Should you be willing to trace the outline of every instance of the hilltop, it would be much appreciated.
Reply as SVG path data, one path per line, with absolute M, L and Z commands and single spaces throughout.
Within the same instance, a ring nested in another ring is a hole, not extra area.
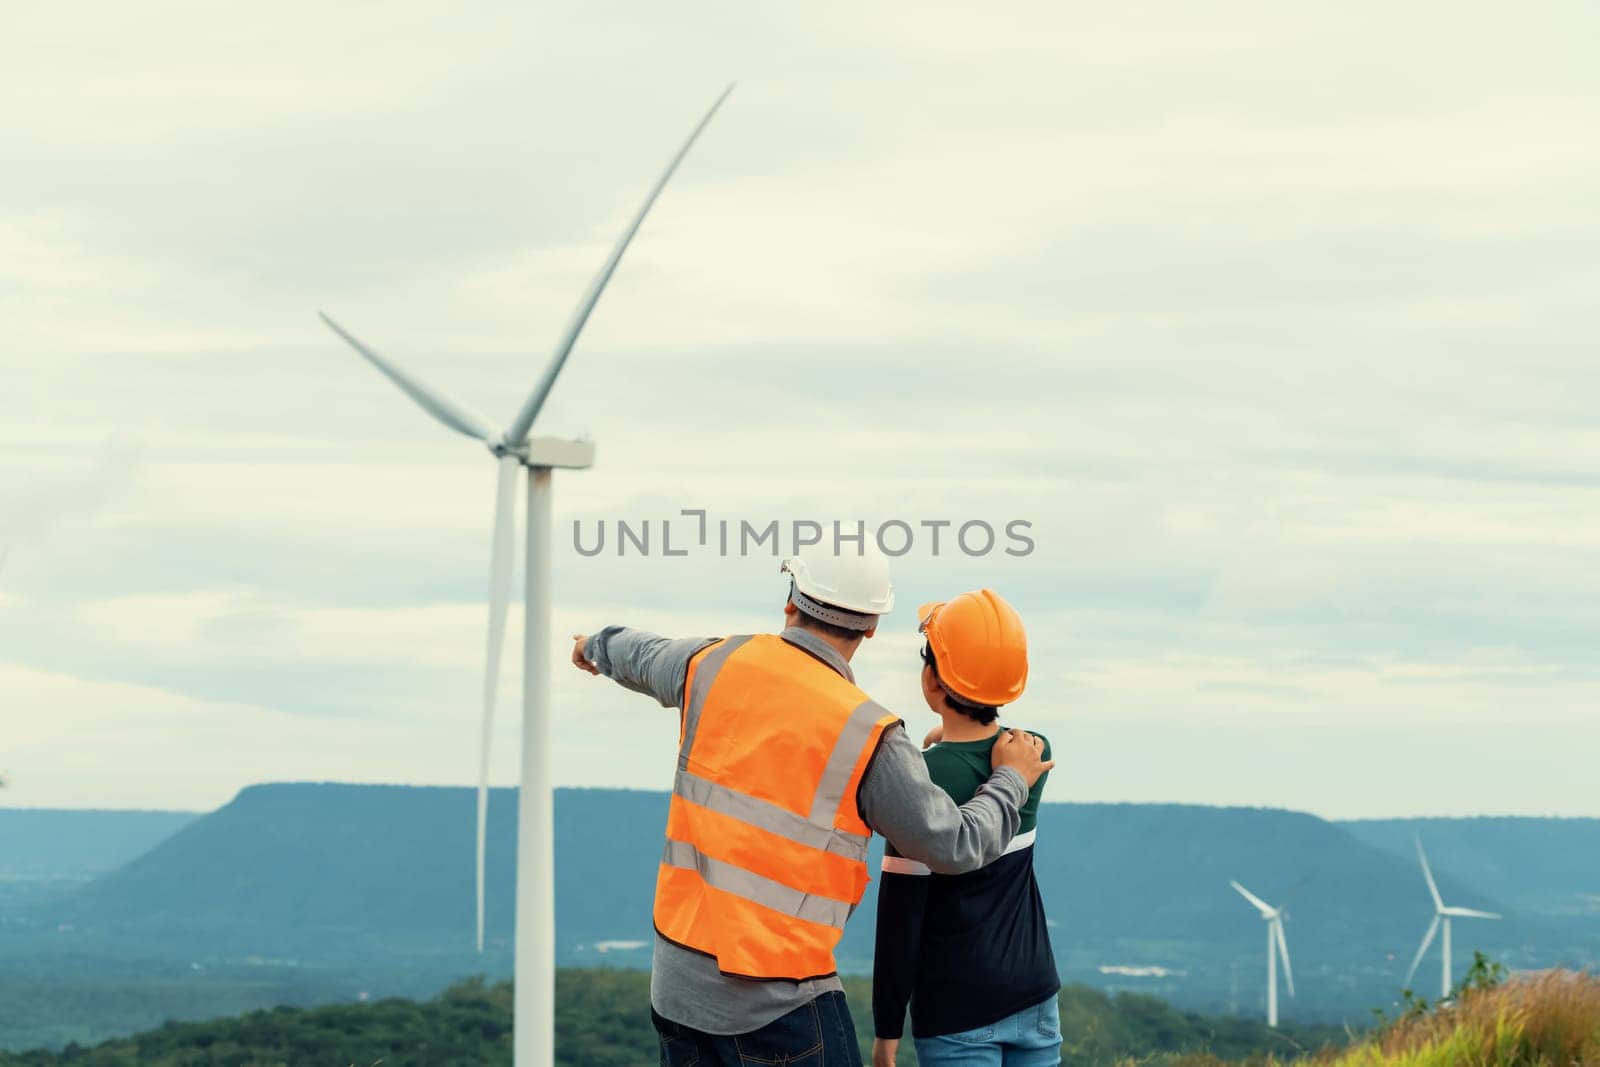
M 1408 860 L 1414 854 L 1415 840 L 1422 838 L 1433 855 L 1446 859 L 1453 874 L 1521 913 L 1557 916 L 1588 916 L 1600 923 L 1600 818 L 1470 817 L 1366 820 L 1339 824 L 1357 838 Z
M 112 871 L 132 861 L 201 816 L 199 812 L 62 810 L 0 808 L 0 882 L 35 880 L 82 880 Z
M 509 975 L 514 892 L 515 794 L 495 789 L 490 804 L 488 952 L 472 952 L 474 799 L 472 789 L 290 783 L 253 786 L 213 813 L 190 819 L 126 864 L 75 888 L 0 901 L 1 995 L 23 997 L 38 1010 L 25 1034 L 38 1036 L 81 1017 L 116 1017 L 115 1033 L 172 1015 L 199 1017 L 277 1003 L 313 1004 L 358 994 L 428 996 L 461 977 Z M 1284 1002 L 1285 1018 L 1365 1023 L 1372 1008 L 1391 1004 L 1432 909 L 1410 849 L 1380 838 L 1414 829 L 1338 823 L 1282 810 L 1177 806 L 1046 804 L 1036 859 L 1064 979 L 1101 988 L 1158 995 L 1189 1010 L 1259 1016 L 1264 986 L 1260 919 L 1227 885 L 1233 877 L 1289 911 L 1288 933 L 1301 996 Z M 1542 894 L 1563 901 L 1600 879 L 1600 853 L 1569 850 L 1578 826 L 1547 827 L 1535 820 L 1478 836 L 1450 837 L 1425 827 L 1445 894 L 1456 904 L 1506 912 L 1506 922 L 1465 924 L 1457 931 L 1458 959 L 1478 947 L 1516 968 L 1589 965 L 1600 958 L 1600 920 L 1576 911 L 1539 911 L 1522 904 Z M 667 804 L 665 793 L 561 789 L 556 795 L 558 960 L 564 966 L 647 967 L 651 898 Z M 846 934 L 839 958 L 847 974 L 871 969 L 875 883 Z M 1480 877 L 1495 848 L 1518 848 L 1496 880 Z M 0 1024 L 0 1046 L 15 1045 L 25 1031 Z M 73 813 L 59 813 L 58 831 L 69 837 Z M 1460 879 L 1456 860 L 1476 876 Z
M 386 951 L 449 952 L 463 947 L 472 925 L 474 800 L 470 789 L 275 783 L 248 788 L 219 810 L 187 824 L 138 858 L 54 902 L 45 918 L 86 933 L 174 936 L 243 951 L 328 955 L 381 946 Z M 1311 815 L 1265 809 L 1223 809 L 1179 806 L 1050 804 L 1044 807 L 1036 856 L 1042 889 L 1068 952 L 1122 950 L 1135 953 L 1128 962 L 1171 963 L 1158 957 L 1165 942 L 1255 948 L 1257 918 L 1228 888 L 1231 877 L 1292 908 L 1296 949 L 1313 955 L 1357 942 L 1373 954 L 1404 949 L 1427 919 L 1425 894 L 1414 864 Z M 651 896 L 667 801 L 665 794 L 609 790 L 561 790 L 556 802 L 560 952 L 571 963 L 596 944 L 648 939 Z M 508 947 L 514 916 L 515 791 L 494 790 L 490 798 L 488 931 L 492 945 Z M 864 968 L 870 961 L 870 922 L 852 923 L 843 954 Z M 1442 868 L 1441 879 L 1456 901 L 1497 909 L 1504 904 L 1457 883 Z

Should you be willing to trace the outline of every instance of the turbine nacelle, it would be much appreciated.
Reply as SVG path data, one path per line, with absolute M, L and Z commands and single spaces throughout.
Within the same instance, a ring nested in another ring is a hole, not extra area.
M 489 450 L 498 457 L 514 456 L 527 468 L 585 469 L 593 467 L 597 448 L 592 440 L 581 438 L 571 439 L 552 436 L 540 436 L 528 439 L 519 446 L 511 446 L 502 440 Z

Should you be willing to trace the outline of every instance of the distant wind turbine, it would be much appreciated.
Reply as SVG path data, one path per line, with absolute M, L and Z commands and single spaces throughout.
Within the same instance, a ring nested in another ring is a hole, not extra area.
M 1422 961 L 1436 936 L 1443 930 L 1442 955 L 1441 999 L 1447 999 L 1452 991 L 1452 920 L 1456 918 L 1471 918 L 1497 920 L 1503 917 L 1494 913 L 1445 905 L 1431 870 L 1425 851 L 1419 838 L 1416 843 L 1418 856 L 1435 908 L 1435 915 L 1415 956 L 1406 975 L 1405 984 L 1408 988 Z
M 489 587 L 488 639 L 483 690 L 476 844 L 477 948 L 483 950 L 488 774 L 498 678 L 514 564 L 514 513 L 518 467 L 527 469 L 526 576 L 522 752 L 518 820 L 514 1067 L 550 1067 L 554 1062 L 554 938 L 553 807 L 549 713 L 551 469 L 582 469 L 593 465 L 594 444 L 528 434 L 591 313 L 633 237 L 674 172 L 732 90 L 731 84 L 705 114 L 656 182 L 580 300 L 545 369 L 508 429 L 502 432 L 473 410 L 452 400 L 374 351 L 324 314 L 318 313 L 332 330 L 436 420 L 455 431 L 482 442 L 498 462 L 498 476 Z
M 1253 894 L 1237 881 L 1231 881 L 1232 887 L 1256 908 L 1267 925 L 1267 1020 L 1269 1027 L 1277 1028 L 1279 1022 L 1277 965 L 1281 955 L 1287 991 L 1291 997 L 1295 996 L 1292 969 L 1283 926 L 1284 911 L 1282 907 L 1275 908 Z

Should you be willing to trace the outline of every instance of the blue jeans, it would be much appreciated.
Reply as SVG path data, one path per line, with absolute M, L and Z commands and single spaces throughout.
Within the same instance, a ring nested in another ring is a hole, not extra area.
M 843 993 L 829 992 L 757 1030 L 745 1034 L 728 1036 L 708 1034 L 667 1020 L 652 1011 L 652 1018 L 659 1036 L 661 1067 L 767 1067 L 779 1064 L 794 1067 L 863 1067 L 852 1020 Z
M 1059 1067 L 1062 1041 L 1058 999 L 1053 997 L 1046 1001 L 989 1025 L 959 1033 L 915 1039 L 918 1062 L 924 1067 Z

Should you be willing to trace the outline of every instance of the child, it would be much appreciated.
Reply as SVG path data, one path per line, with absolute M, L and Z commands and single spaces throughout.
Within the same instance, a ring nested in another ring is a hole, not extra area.
M 1059 981 L 1033 865 L 1034 826 L 1046 776 L 1039 779 L 1022 809 L 1019 832 L 1003 855 L 985 868 L 960 876 L 937 875 L 887 849 L 880 888 L 874 983 L 874 1067 L 893 1067 L 909 1001 L 918 1062 L 926 1067 L 1055 1067 L 1060 1064 Z M 997 711 L 1022 695 L 1027 675 L 1026 638 L 1019 615 L 997 594 L 984 588 L 919 610 L 923 649 L 922 687 L 926 703 L 942 720 L 924 754 L 931 777 L 960 805 L 990 776 L 990 752 L 1000 731 Z

